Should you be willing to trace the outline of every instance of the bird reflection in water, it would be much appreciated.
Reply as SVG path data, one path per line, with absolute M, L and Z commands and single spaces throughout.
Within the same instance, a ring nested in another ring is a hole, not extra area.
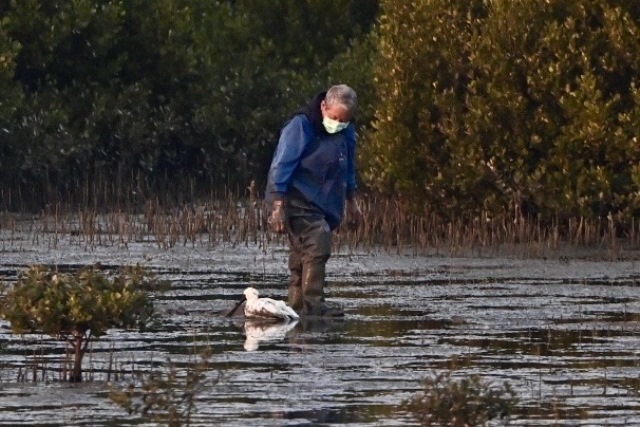
M 340 338 L 332 333 L 344 330 L 345 323 L 343 318 L 337 319 L 314 317 L 302 317 L 288 322 L 277 322 L 261 319 L 245 319 L 243 326 L 246 339 L 244 345 L 245 350 L 250 351 L 254 351 L 258 349 L 261 344 L 284 342 L 296 345 L 302 345 L 307 344 L 309 339 L 312 341 L 317 341 L 320 334 L 330 333 L 334 337 L 330 338 L 325 336 L 322 340 L 328 343 Z M 293 351 L 300 351 L 300 347 Z
M 257 320 L 246 320 L 244 323 L 244 330 L 246 338 L 244 344 L 244 349 L 247 351 L 254 351 L 258 349 L 260 344 L 271 342 L 279 342 L 284 340 L 289 332 L 294 329 L 298 321 L 296 320 L 288 322 L 280 322 L 276 323 Z

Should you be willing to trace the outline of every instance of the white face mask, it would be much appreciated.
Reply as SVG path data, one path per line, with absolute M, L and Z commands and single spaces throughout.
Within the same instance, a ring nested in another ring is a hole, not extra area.
M 323 124 L 326 130 L 329 134 L 333 134 L 341 131 L 347 128 L 349 124 L 349 122 L 343 123 L 345 122 L 340 122 L 327 117 L 323 117 Z

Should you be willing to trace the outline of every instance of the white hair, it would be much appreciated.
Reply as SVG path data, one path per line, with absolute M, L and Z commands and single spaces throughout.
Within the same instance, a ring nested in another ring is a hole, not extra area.
M 354 112 L 356 108 L 357 102 L 357 96 L 355 91 L 350 87 L 344 84 L 340 84 L 331 87 L 328 90 L 325 97 L 325 101 L 327 105 L 339 105 L 343 107 L 350 112 Z

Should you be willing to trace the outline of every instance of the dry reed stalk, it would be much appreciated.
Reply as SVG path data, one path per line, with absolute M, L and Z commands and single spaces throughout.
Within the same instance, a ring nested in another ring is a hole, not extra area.
M 31 364 L 32 378 L 32 383 L 37 383 L 38 362 L 38 359 L 35 350 L 33 350 L 32 365 Z
M 606 220 L 592 220 L 582 217 L 563 219 L 557 216 L 547 223 L 524 215 L 514 205 L 497 216 L 484 211 L 473 217 L 457 217 L 445 218 L 426 208 L 421 211 L 408 210 L 399 200 L 375 196 L 361 198 L 361 207 L 365 221 L 361 228 L 355 232 L 340 230 L 334 241 L 337 249 L 372 251 L 382 249 L 388 252 L 420 254 L 425 253 L 445 253 L 456 255 L 476 252 L 486 254 L 504 248 L 531 256 L 537 256 L 566 245 L 576 246 L 596 244 L 608 249 L 612 256 L 620 255 L 622 248 L 621 236 L 632 245 L 640 240 L 634 217 L 625 228 L 617 217 L 611 216 Z M 211 246 L 226 243 L 235 244 L 259 244 L 263 249 L 274 243 L 282 245 L 284 238 L 271 232 L 268 225 L 269 208 L 265 202 L 258 198 L 254 185 L 249 185 L 247 198 L 229 195 L 221 199 L 215 198 L 198 205 L 184 204 L 175 209 L 166 209 L 159 198 L 149 199 L 139 206 L 131 198 L 125 199 L 116 193 L 120 184 L 100 182 L 101 186 L 110 186 L 111 190 L 102 196 L 102 200 L 113 199 L 115 208 L 104 214 L 99 213 L 96 200 L 86 191 L 81 197 L 88 207 L 76 212 L 69 206 L 54 203 L 42 211 L 38 219 L 18 224 L 16 216 L 3 213 L 0 222 L 5 229 L 11 228 L 11 241 L 3 241 L 3 245 L 10 244 L 19 233 L 29 228 L 34 244 L 43 239 L 55 247 L 63 236 L 72 236 L 72 242 L 92 246 L 111 244 L 126 246 L 133 241 L 154 241 L 161 248 L 170 248 L 179 243 L 194 245 L 203 240 Z
M 106 381 L 109 382 L 111 381 L 111 377 L 112 373 L 114 358 L 114 349 L 113 342 L 111 346 L 110 346 L 108 362 L 107 369 L 107 377 Z

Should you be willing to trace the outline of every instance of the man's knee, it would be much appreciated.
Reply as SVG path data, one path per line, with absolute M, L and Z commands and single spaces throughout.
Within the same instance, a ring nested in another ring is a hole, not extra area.
M 320 221 L 312 227 L 309 228 L 306 234 L 306 248 L 304 256 L 304 261 L 307 263 L 324 263 L 331 257 L 332 239 L 331 231 L 326 221 Z

